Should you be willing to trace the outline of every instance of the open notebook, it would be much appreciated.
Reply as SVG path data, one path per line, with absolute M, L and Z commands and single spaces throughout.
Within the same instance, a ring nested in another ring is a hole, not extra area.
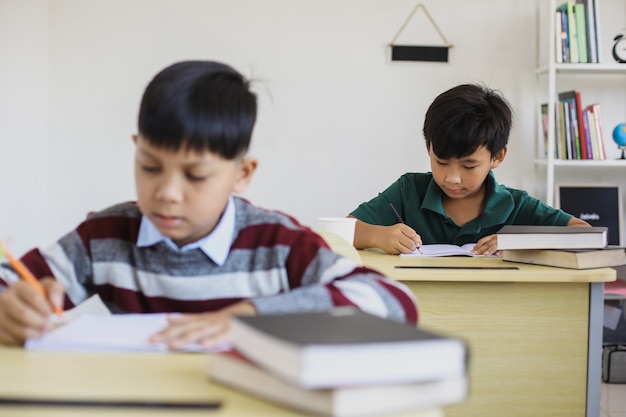
M 26 340 L 25 349 L 34 350 L 57 351 L 113 351 L 136 352 L 166 352 L 169 348 L 164 344 L 149 343 L 149 337 L 167 326 L 167 317 L 172 313 L 134 314 L 120 314 L 112 315 L 97 295 L 87 300 L 75 308 L 64 313 L 63 322 L 56 323 L 56 328 L 40 338 Z M 220 351 L 231 347 L 229 343 L 214 348 L 208 349 L 202 346 L 191 344 L 183 351 Z
M 400 254 L 400 256 L 413 257 L 432 257 L 455 256 L 468 256 L 472 257 L 477 256 L 483 256 L 481 255 L 477 255 L 471 252 L 476 243 L 468 243 L 461 246 L 450 244 L 436 244 L 422 245 L 419 249 L 407 254 Z

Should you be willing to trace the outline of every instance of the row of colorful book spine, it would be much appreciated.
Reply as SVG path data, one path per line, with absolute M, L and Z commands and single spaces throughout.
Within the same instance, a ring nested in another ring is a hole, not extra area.
M 564 160 L 606 160 L 605 141 L 601 106 L 598 102 L 583 106 L 580 92 L 576 90 L 569 90 L 558 93 L 558 99 L 555 110 L 555 151 L 554 158 Z M 547 104 L 542 104 L 542 116 L 545 142 L 547 145 Z
M 598 46 L 599 32 L 599 0 L 569 0 L 557 7 L 554 17 L 555 19 L 555 34 L 556 48 L 555 59 L 557 63 L 600 63 L 600 51 Z

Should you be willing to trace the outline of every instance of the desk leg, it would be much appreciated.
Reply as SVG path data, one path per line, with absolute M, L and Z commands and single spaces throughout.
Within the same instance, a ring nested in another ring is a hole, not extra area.
M 604 283 L 590 283 L 589 310 L 589 326 L 588 349 L 587 388 L 586 417 L 599 417 L 600 405 L 601 369 L 602 365 L 601 361 L 602 341 L 603 317 L 604 289 Z

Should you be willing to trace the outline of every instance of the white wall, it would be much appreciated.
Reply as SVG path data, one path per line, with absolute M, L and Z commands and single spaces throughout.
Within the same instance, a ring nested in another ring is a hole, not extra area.
M 444 0 L 423 2 L 453 46 L 448 63 L 389 62 L 386 47 L 417 2 L 405 0 L 19 0 L 0 0 L 0 173 L 1 199 L 0 235 L 18 254 L 35 245 L 46 245 L 77 225 L 87 213 L 120 201 L 134 199 L 133 149 L 130 137 L 135 131 L 138 102 L 149 79 L 165 66 L 183 59 L 212 59 L 225 61 L 255 80 L 261 106 L 251 152 L 260 158 L 260 167 L 246 197 L 262 206 L 286 211 L 315 228 L 317 216 L 343 215 L 381 190 L 406 171 L 429 171 L 421 133 L 424 112 L 435 96 L 456 84 L 479 81 L 504 92 L 516 110 L 516 123 L 511 136 L 509 156 L 496 173 L 501 183 L 534 191 L 532 147 L 535 124 L 536 9 L 533 1 L 503 0 Z M 439 37 L 419 11 L 397 43 L 422 44 L 437 42 Z M 603 0 L 603 8 L 611 7 L 603 26 L 610 38 L 626 23 L 623 0 Z M 609 115 L 616 123 L 620 116 Z

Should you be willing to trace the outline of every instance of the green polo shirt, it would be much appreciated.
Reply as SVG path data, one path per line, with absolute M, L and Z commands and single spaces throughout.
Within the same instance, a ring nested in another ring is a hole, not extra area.
M 486 203 L 482 214 L 461 227 L 445 214 L 442 204 L 442 191 L 435 182 L 431 173 L 406 173 L 376 197 L 359 205 L 351 214 L 362 221 L 371 224 L 388 226 L 398 222 L 389 204 L 392 203 L 406 224 L 419 233 L 424 244 L 438 244 L 445 243 L 459 245 L 476 242 L 482 237 L 494 234 L 503 226 L 512 224 L 523 225 L 566 225 L 573 216 L 550 206 L 531 196 L 525 191 L 510 188 L 497 183 L 491 170 L 485 181 L 486 187 Z

